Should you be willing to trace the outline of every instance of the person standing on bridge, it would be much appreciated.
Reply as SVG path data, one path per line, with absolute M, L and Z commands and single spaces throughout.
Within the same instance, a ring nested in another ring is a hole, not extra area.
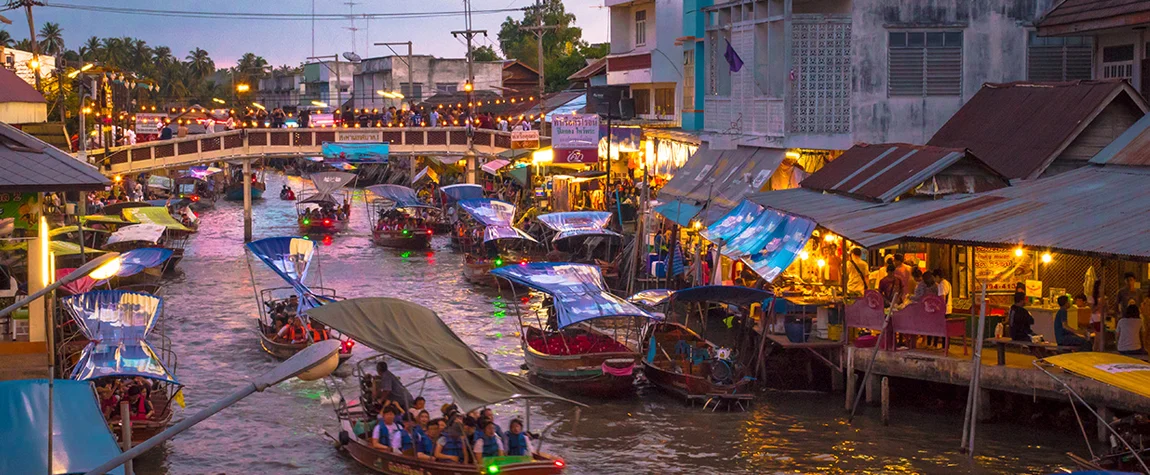
M 428 122 L 429 120 L 430 127 L 438 127 L 440 116 L 437 110 L 433 108 L 430 113 L 428 117 Z

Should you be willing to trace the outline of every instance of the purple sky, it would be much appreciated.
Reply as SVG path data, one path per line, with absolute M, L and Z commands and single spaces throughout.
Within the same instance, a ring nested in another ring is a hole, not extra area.
M 182 58 L 193 48 L 198 47 L 208 50 L 218 67 L 231 66 L 242 53 L 252 52 L 262 56 L 275 66 L 300 64 L 312 51 L 312 29 L 310 20 L 291 20 L 287 21 L 179 18 L 84 11 L 38 6 L 33 12 L 37 30 L 45 22 L 52 21 L 61 24 L 67 48 L 75 49 L 89 37 L 130 36 L 143 39 L 153 46 L 162 45 L 170 47 L 176 56 Z M 368 45 L 375 42 L 415 41 L 415 54 L 433 54 L 440 57 L 462 57 L 466 49 L 465 44 L 451 36 L 450 31 L 465 29 L 463 16 L 425 19 L 396 19 L 356 20 L 355 44 L 348 20 L 316 20 L 315 25 L 315 54 L 327 55 L 354 50 L 364 58 L 389 54 L 386 47 Z M 198 0 L 194 1 L 94 0 L 60 0 L 61 4 L 186 11 L 263 13 L 269 5 L 276 7 L 275 13 L 310 14 L 313 2 L 309 0 Z M 316 13 L 347 13 L 352 7 L 355 13 L 372 13 L 458 11 L 463 9 L 463 0 L 355 0 L 357 4 L 350 8 L 344 0 L 315 0 Z M 608 38 L 608 13 L 601 0 L 564 0 L 568 11 L 576 15 L 576 24 L 584 29 L 584 38 L 590 42 L 605 42 Z M 478 37 L 478 46 L 490 45 L 498 49 L 497 34 L 501 23 L 508 15 L 521 18 L 520 12 L 473 14 L 473 28 L 488 30 L 489 38 Z M 18 40 L 27 37 L 26 19 L 21 10 L 2 13 L 14 23 L 0 26 Z M 532 4 L 534 0 L 473 0 L 473 10 L 514 8 Z

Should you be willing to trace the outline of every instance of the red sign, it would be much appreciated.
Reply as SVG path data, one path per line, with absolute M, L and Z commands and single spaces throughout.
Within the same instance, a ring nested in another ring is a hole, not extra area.
M 581 148 L 563 149 L 553 148 L 554 156 L 553 161 L 557 163 L 576 163 L 593 164 L 598 163 L 598 148 Z

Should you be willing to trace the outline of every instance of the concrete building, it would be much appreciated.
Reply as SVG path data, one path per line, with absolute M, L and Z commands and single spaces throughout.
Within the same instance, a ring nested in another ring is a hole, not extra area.
M 259 80 L 258 89 L 255 94 L 255 101 L 269 109 L 277 107 L 294 106 L 301 105 L 300 98 L 304 75 L 295 73 L 287 74 L 273 72 L 271 76 Z
M 0 46 L 0 66 L 14 72 L 22 79 L 30 84 L 35 84 L 35 79 L 34 72 L 30 67 L 30 63 L 34 55 L 30 52 Z M 41 66 L 40 65 L 42 78 L 55 69 L 56 62 L 55 57 L 46 55 L 41 55 L 39 59 Z
M 299 101 L 301 105 L 309 105 L 314 101 L 326 103 L 333 108 L 342 105 L 347 105 L 354 95 L 353 78 L 359 70 L 359 64 L 342 61 L 321 61 L 305 64 L 299 94 Z
M 381 109 L 392 106 L 400 107 L 404 104 L 422 102 L 438 93 L 452 93 L 463 90 L 468 77 L 466 58 L 438 58 L 428 55 L 416 55 L 412 57 L 411 74 L 415 81 L 408 79 L 407 56 L 401 55 L 364 59 L 354 77 L 355 108 Z M 499 92 L 503 86 L 504 62 L 473 62 L 474 90 L 489 90 Z M 386 97 L 380 93 L 402 93 L 403 99 Z
M 683 80 L 683 46 L 676 41 L 682 29 L 684 4 L 682 0 L 605 0 L 604 5 L 610 8 L 610 53 L 607 57 L 606 72 L 608 86 L 626 86 L 635 105 L 635 114 L 637 118 L 674 125 L 679 125 L 682 93 L 680 87 Z
M 1032 37 L 1032 41 L 1048 46 L 1052 53 L 1063 52 L 1068 63 L 1073 56 L 1077 71 L 1090 71 L 1096 79 L 1126 79 L 1146 98 L 1150 98 L 1150 36 L 1146 31 L 1150 24 L 1150 2 L 1108 2 L 1100 0 L 1067 0 L 1058 3 L 1044 15 Z
M 683 33 L 677 41 L 683 47 L 683 70 L 682 91 L 681 128 L 690 131 L 698 131 L 704 129 L 704 105 L 706 68 L 704 70 L 706 50 L 703 43 L 706 29 L 704 9 L 712 5 L 714 0 L 684 0 Z

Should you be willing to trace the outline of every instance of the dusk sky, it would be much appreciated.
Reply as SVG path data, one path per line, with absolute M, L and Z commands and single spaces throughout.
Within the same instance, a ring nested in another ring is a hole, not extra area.
M 37 30 L 47 21 L 59 23 L 63 29 L 66 48 L 76 49 L 89 37 L 131 36 L 143 39 L 151 46 L 169 46 L 175 56 L 182 58 L 193 48 L 199 47 L 208 51 L 218 67 L 231 66 L 242 53 L 251 52 L 266 58 L 271 65 L 297 65 L 312 53 L 312 22 L 308 20 L 275 20 L 176 18 L 162 16 L 84 11 L 45 6 L 35 8 L 33 14 Z M 353 50 L 364 58 L 389 54 L 386 47 L 369 45 L 376 42 L 414 41 L 415 54 L 431 54 L 441 57 L 463 57 L 466 49 L 463 42 L 452 37 L 449 31 L 465 29 L 464 19 L 462 15 L 440 18 L 355 20 L 355 44 L 348 20 L 316 20 L 315 25 L 315 55 L 328 55 Z M 53 4 L 214 13 L 236 13 L 311 14 L 313 0 L 199 0 L 195 1 L 95 0 L 62 0 Z M 351 7 L 356 14 L 379 13 L 462 11 L 463 0 L 356 0 L 350 8 L 346 0 L 314 0 L 316 14 L 348 13 Z M 583 28 L 585 40 L 593 43 L 608 41 L 608 11 L 601 0 L 565 0 L 566 10 L 576 15 L 576 25 Z M 473 14 L 473 29 L 488 29 L 489 38 L 478 37 L 477 46 L 490 45 L 498 49 L 498 28 L 507 16 L 522 18 L 520 11 L 499 13 Z M 516 8 L 534 4 L 533 0 L 477 0 L 472 2 L 472 10 Z M 27 37 L 27 22 L 22 10 L 3 12 L 14 24 L 1 26 L 17 40 Z

